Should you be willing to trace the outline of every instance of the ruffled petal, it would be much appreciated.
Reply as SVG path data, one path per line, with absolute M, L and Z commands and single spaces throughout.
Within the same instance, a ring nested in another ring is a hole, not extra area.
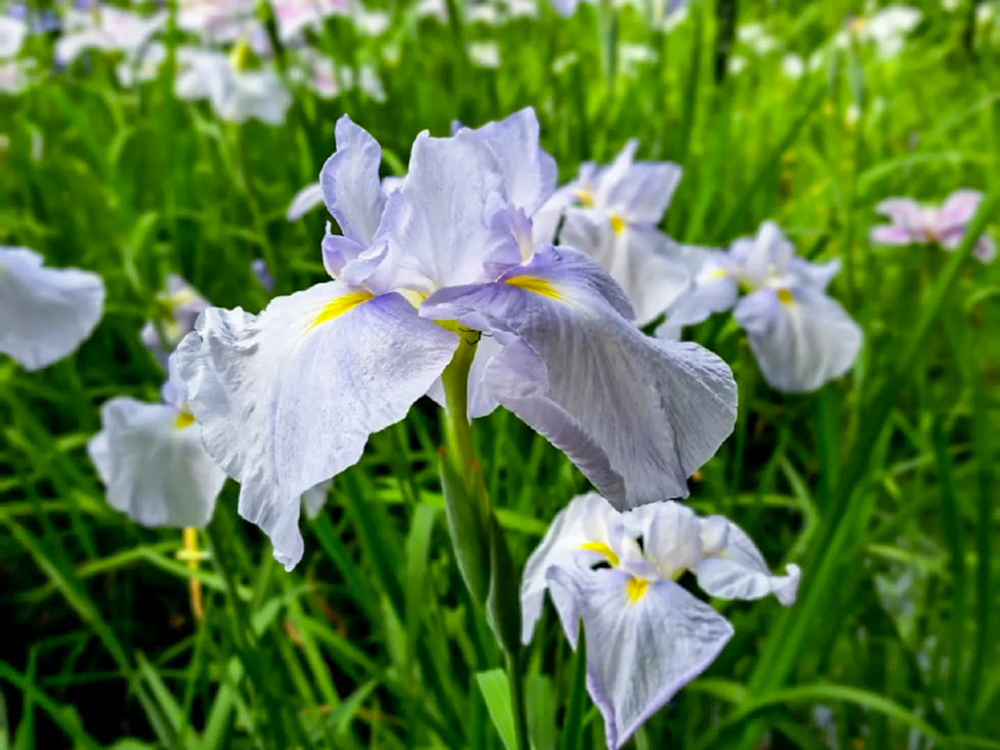
M 93 331 L 102 317 L 105 294 L 104 282 L 97 274 L 73 268 L 55 269 L 42 266 L 42 256 L 23 248 L 0 248 L 0 352 L 10 355 L 29 371 L 41 369 L 73 353 Z
M 554 597 L 573 602 L 573 610 L 582 621 L 587 645 L 587 689 L 604 718 L 607 747 L 612 750 L 622 747 L 639 726 L 670 700 L 681 688 L 700 674 L 713 662 L 734 632 L 730 623 L 710 607 L 697 599 L 673 582 L 661 580 L 646 583 L 638 591 L 630 587 L 631 577 L 615 569 L 592 570 L 578 566 L 549 569 L 550 584 Z
M 565 452 L 616 507 L 625 508 L 687 494 L 686 477 L 710 458 L 731 431 L 736 417 L 736 387 L 727 364 L 696 344 L 659 341 L 645 336 L 621 314 L 629 308 L 616 284 L 592 261 L 574 250 L 549 248 L 538 252 L 527 265 L 507 272 L 497 283 L 443 289 L 422 304 L 421 316 L 457 321 L 470 328 L 521 339 L 522 346 L 508 348 L 492 360 L 485 379 L 501 403 Z M 530 388 L 513 389 L 519 372 L 537 372 L 542 367 L 548 376 L 544 393 Z
M 552 194 L 556 187 L 557 177 L 556 161 L 539 146 L 539 124 L 534 109 L 527 107 L 501 120 L 488 123 L 474 131 L 484 140 L 495 158 L 504 178 L 506 198 L 515 206 L 523 210 L 529 216 L 535 213 Z
M 734 310 L 735 319 L 747 332 L 749 342 L 766 381 L 776 389 L 791 393 L 810 392 L 843 375 L 852 366 L 860 350 L 863 336 L 860 328 L 837 301 L 815 289 L 801 286 L 791 289 L 764 288 L 743 298 Z
M 379 178 L 379 169 L 381 162 L 381 147 L 369 133 L 357 125 L 345 114 L 337 121 L 335 134 L 337 149 L 324 165 L 320 174 L 322 194 L 328 209 L 340 226 L 343 236 L 365 247 L 370 245 L 377 229 L 386 203 L 386 196 Z
M 287 297 L 276 298 L 260 316 L 212 308 L 202 316 L 197 329 L 180 344 L 177 360 L 193 414 L 204 427 L 205 447 L 229 475 L 241 482 L 240 513 L 270 535 L 277 559 L 290 570 L 302 556 L 302 540 L 298 530 L 300 495 L 359 461 L 369 435 L 401 420 L 447 366 L 457 344 L 457 337 L 435 324 L 417 317 L 412 306 L 398 294 L 374 297 L 330 281 Z
M 801 570 L 795 564 L 788 564 L 786 576 L 775 576 L 771 574 L 766 562 L 754 543 L 741 528 L 724 517 L 715 515 L 700 520 L 703 558 L 694 569 L 700 587 L 711 596 L 726 599 L 757 600 L 773 593 L 783 606 L 794 604 Z
M 202 445 L 200 426 L 192 422 L 189 416 L 169 405 L 142 403 L 126 396 L 106 401 L 101 410 L 102 430 L 88 442 L 88 452 L 107 491 L 108 504 L 139 524 L 152 527 L 202 527 L 211 519 L 217 497 L 226 479 L 225 473 L 215 464 Z
M 493 215 L 503 207 L 503 179 L 495 160 L 481 138 L 471 131 L 463 130 L 451 138 L 432 138 L 423 132 L 414 142 L 408 173 L 401 187 L 390 196 L 375 244 L 386 243 L 388 250 L 384 263 L 366 285 L 370 288 L 389 289 L 408 288 L 428 295 L 439 288 L 483 281 L 486 277 L 485 267 L 491 263 L 514 264 L 520 263 L 520 252 L 510 232 L 502 231 L 491 222 Z

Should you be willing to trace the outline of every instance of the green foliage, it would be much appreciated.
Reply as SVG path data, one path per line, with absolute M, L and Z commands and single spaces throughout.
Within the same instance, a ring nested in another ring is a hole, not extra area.
M 114 81 L 113 62 L 96 55 L 3 102 L 0 184 L 0 244 L 32 247 L 52 264 L 90 268 L 105 276 L 109 303 L 103 324 L 75 357 L 30 375 L 0 360 L 0 624 L 0 748 L 511 748 L 515 731 L 502 652 L 463 583 L 449 540 L 437 448 L 446 442 L 435 405 L 421 402 L 406 421 L 374 437 L 360 463 L 339 477 L 321 517 L 303 524 L 307 555 L 292 574 L 280 570 L 263 535 L 239 519 L 231 482 L 201 540 L 208 558 L 194 569 L 178 559 L 180 532 L 139 528 L 109 508 L 84 450 L 104 400 L 119 393 L 154 400 L 163 374 L 137 339 L 168 270 L 180 272 L 217 305 L 257 310 L 267 302 L 249 267 L 262 256 L 285 294 L 321 280 L 322 210 L 290 225 L 283 213 L 295 190 L 314 179 L 332 149 L 334 121 L 345 110 L 386 145 L 386 169 L 400 171 L 416 132 L 446 133 L 453 118 L 474 125 L 532 104 L 541 118 L 543 142 L 568 180 L 582 159 L 606 160 L 630 137 L 641 139 L 640 157 L 676 160 L 687 170 L 664 227 L 683 243 L 721 246 L 774 217 L 807 257 L 845 262 L 832 291 L 865 328 L 866 345 L 854 372 L 811 396 L 785 397 L 765 387 L 738 329 L 719 317 L 691 332 L 732 364 L 741 389 L 738 430 L 692 484 L 695 509 L 732 516 L 757 541 L 774 568 L 794 560 L 804 568 L 799 604 L 784 611 L 773 601 L 719 604 L 737 632 L 716 663 L 647 724 L 634 743 L 639 747 L 768 747 L 1000 748 L 1000 614 L 995 472 L 1000 424 L 1000 271 L 969 259 L 969 241 L 951 256 L 928 248 L 882 249 L 866 241 L 876 201 L 895 194 L 936 202 L 956 187 L 973 186 L 989 194 L 975 224 L 997 223 L 1000 181 L 1000 85 L 995 38 L 981 28 L 971 53 L 965 42 L 966 15 L 923 2 L 924 20 L 898 58 L 882 59 L 858 44 L 828 54 L 820 70 L 793 81 L 781 72 L 782 51 L 807 55 L 833 38 L 858 3 L 740 3 L 741 23 L 761 19 L 781 46 L 758 58 L 737 38 L 732 54 L 749 60 L 741 74 L 713 82 L 717 26 L 711 3 L 694 2 L 688 19 L 670 34 L 649 30 L 631 6 L 612 19 L 588 5 L 568 21 L 551 12 L 493 27 L 415 19 L 400 5 L 389 35 L 399 55 L 389 60 L 339 18 L 315 42 L 342 61 L 377 61 L 387 89 L 384 104 L 352 91 L 333 101 L 301 95 L 283 128 L 218 122 L 207 108 L 174 99 L 167 65 L 158 80 L 124 91 Z M 478 489 L 488 496 L 518 571 L 557 510 L 587 485 L 562 455 L 507 413 L 475 422 Z M 549 610 L 522 661 L 528 733 L 536 750 L 603 747 L 603 728 L 583 689 L 585 669 Z M 495 38 L 504 64 L 495 71 L 471 67 L 463 44 Z M 652 45 L 658 60 L 624 66 L 613 52 L 635 42 Z M 200 618 L 192 608 L 194 584 L 205 602 Z

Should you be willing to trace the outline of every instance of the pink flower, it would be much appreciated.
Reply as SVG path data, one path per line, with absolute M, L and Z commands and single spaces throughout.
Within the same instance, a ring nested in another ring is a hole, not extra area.
M 969 189 L 960 189 L 951 193 L 940 207 L 922 205 L 912 199 L 899 197 L 889 198 L 879 203 L 874 210 L 890 219 L 891 223 L 873 227 L 870 232 L 870 239 L 873 243 L 886 245 L 933 244 L 949 250 L 956 249 L 983 196 L 981 192 Z M 992 262 L 996 254 L 995 242 L 985 233 L 977 239 L 974 255 L 984 263 Z

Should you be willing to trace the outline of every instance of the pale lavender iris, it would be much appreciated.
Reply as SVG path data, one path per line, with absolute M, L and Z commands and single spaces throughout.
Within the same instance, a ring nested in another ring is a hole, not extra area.
M 581 620 L 586 640 L 587 689 L 604 717 L 607 747 L 614 750 L 624 745 L 638 727 L 711 664 L 734 632 L 727 620 L 676 582 L 689 571 L 703 591 L 715 598 L 757 600 L 773 594 L 786 607 L 795 601 L 800 574 L 799 567 L 789 563 L 785 576 L 772 576 L 762 555 L 744 531 L 723 516 L 698 517 L 691 509 L 669 500 L 621 513 L 596 493 L 577 497 L 556 516 L 542 541 L 529 558 L 521 583 L 522 642 L 530 642 L 547 593 L 551 597 L 568 640 L 575 650 Z
M 290 569 L 301 558 L 303 543 L 298 528 L 299 494 L 358 462 L 370 435 L 404 418 L 412 404 L 434 387 L 464 337 L 489 353 L 469 375 L 470 397 L 500 402 L 562 449 L 612 502 L 623 508 L 686 494 L 686 477 L 715 452 L 735 421 L 736 388 L 726 363 L 698 346 L 645 338 L 631 320 L 631 309 L 618 286 L 596 263 L 573 249 L 532 245 L 528 211 L 546 201 L 553 182 L 552 161 L 539 150 L 534 112 L 525 110 L 479 131 L 463 129 L 448 139 L 419 135 L 412 148 L 408 174 L 388 196 L 379 177 L 381 146 L 345 116 L 336 125 L 337 150 L 321 171 L 325 202 L 343 232 L 323 239 L 323 261 L 333 280 L 272 301 L 260 315 L 210 307 L 177 351 L 179 366 L 193 414 L 203 426 L 206 449 L 227 473 L 241 482 L 240 513 L 270 534 L 276 557 Z
M 689 249 L 688 261 L 693 269 L 693 279 L 688 290 L 669 310 L 666 321 L 657 331 L 658 336 L 675 339 L 683 327 L 704 321 L 712 314 L 732 309 L 736 321 L 744 330 L 766 381 L 777 390 L 795 393 L 812 391 L 845 373 L 854 363 L 862 343 L 862 331 L 840 304 L 826 293 L 827 285 L 839 271 L 839 260 L 817 265 L 796 257 L 792 246 L 773 222 L 764 222 L 756 237 L 736 239 L 728 251 Z
M 41 369 L 73 353 L 93 331 L 102 317 L 105 297 L 105 287 L 101 277 L 94 273 L 73 268 L 55 269 L 44 266 L 41 255 L 25 248 L 0 247 L 0 353 L 10 355 L 29 371 Z
M 202 442 L 202 429 L 187 410 L 183 395 L 173 374 L 161 390 L 162 403 L 147 403 L 128 397 L 116 397 L 105 403 L 101 410 L 102 429 L 88 442 L 88 453 L 106 490 L 108 504 L 141 525 L 155 527 L 202 527 L 211 519 L 216 500 L 227 477 L 207 453 Z
M 682 175 L 682 169 L 673 163 L 635 160 L 638 143 L 634 140 L 628 142 L 610 165 L 600 167 L 588 162 L 582 166 L 578 178 L 557 191 L 538 214 L 534 225 L 536 241 L 555 242 L 557 231 L 559 243 L 574 247 L 595 259 L 621 286 L 635 311 L 637 323 L 643 326 L 663 314 L 685 289 L 689 278 L 685 265 L 681 262 L 682 250 L 671 238 L 658 229 Z
M 157 295 L 156 301 L 157 320 L 147 321 L 140 332 L 140 340 L 165 367 L 169 355 L 183 338 L 192 331 L 200 314 L 209 307 L 209 302 L 187 281 L 177 274 L 169 274 L 164 291 Z
M 959 189 L 950 194 L 940 207 L 923 205 L 911 199 L 899 197 L 882 200 L 874 210 L 890 219 L 890 223 L 873 227 L 870 232 L 870 238 L 873 243 L 887 245 L 936 245 L 949 250 L 955 249 L 961 240 L 983 197 L 981 192 L 969 189 Z M 994 241 L 985 233 L 977 239 L 973 254 L 984 263 L 991 263 L 997 254 Z

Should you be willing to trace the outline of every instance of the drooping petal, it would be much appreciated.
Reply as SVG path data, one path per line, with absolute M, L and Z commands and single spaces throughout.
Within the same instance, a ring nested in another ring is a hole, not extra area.
M 44 267 L 41 255 L 27 249 L 0 247 L 0 352 L 11 356 L 29 371 L 41 369 L 71 354 L 93 331 L 102 317 L 105 294 L 104 282 L 97 274 L 73 268 L 59 269 Z
M 373 244 L 386 243 L 388 250 L 384 264 L 367 284 L 369 288 L 396 289 L 403 287 L 427 294 L 439 288 L 486 280 L 485 266 L 492 263 L 515 264 L 521 262 L 518 247 L 508 232 L 499 231 L 491 222 L 493 215 L 504 207 L 502 176 L 492 155 L 479 136 L 466 129 L 449 138 L 431 138 L 425 133 L 419 134 L 413 146 L 408 172 L 403 184 L 388 200 L 382 223 Z
M 202 527 L 211 519 L 217 497 L 227 477 L 209 456 L 202 444 L 200 427 L 186 414 L 169 405 L 144 403 L 127 397 L 119 397 L 106 402 L 101 410 L 102 430 L 88 442 L 88 452 L 107 491 L 108 504 L 141 525 L 153 527 Z
M 322 185 L 318 182 L 308 184 L 297 192 L 286 211 L 286 220 L 292 222 L 297 220 L 320 205 L 324 202 Z
M 270 535 L 277 559 L 290 570 L 302 556 L 302 541 L 298 528 L 300 495 L 357 462 L 370 434 L 401 420 L 445 368 L 457 344 L 457 337 L 435 324 L 417 317 L 412 306 L 396 293 L 373 298 L 337 282 L 327 282 L 287 297 L 276 298 L 260 316 L 210 307 L 179 348 L 177 358 L 193 414 L 204 427 L 205 447 L 226 472 L 241 482 L 240 513 Z
M 625 508 L 687 494 L 686 477 L 710 458 L 731 431 L 735 420 L 736 388 L 727 364 L 696 344 L 659 341 L 645 336 L 621 314 L 630 308 L 615 284 L 594 262 L 574 250 L 547 248 L 536 253 L 528 264 L 506 272 L 497 283 L 443 289 L 421 305 L 421 316 L 458 321 L 469 328 L 522 339 L 522 346 L 509 346 L 493 359 L 485 380 L 501 403 L 563 450 L 616 508 Z M 548 372 L 546 391 L 511 390 L 519 372 L 541 370 Z
M 738 526 L 724 517 L 715 515 L 700 520 L 703 558 L 694 569 L 700 587 L 711 596 L 726 599 L 759 599 L 773 593 L 783 605 L 791 605 L 795 601 L 801 570 L 794 564 L 787 565 L 787 574 L 783 576 L 772 575 L 762 555 L 747 534 Z
M 554 599 L 573 602 L 574 613 L 582 620 L 586 639 L 587 689 L 604 718 L 608 750 L 622 747 L 636 729 L 665 704 L 685 685 L 704 671 L 718 655 L 734 632 L 730 623 L 714 610 L 671 581 L 637 582 L 624 572 L 612 569 L 592 570 L 578 566 L 551 568 L 549 574 Z
M 555 190 L 557 179 L 557 167 L 554 159 L 539 146 L 539 124 L 534 109 L 527 107 L 501 120 L 488 123 L 474 131 L 485 140 L 503 175 L 506 195 L 509 201 L 530 216 L 536 212 Z
M 737 303 L 739 289 L 736 273 L 727 253 L 721 251 L 701 248 L 687 248 L 687 256 L 694 275 L 687 289 L 668 310 L 666 321 L 654 332 L 657 337 L 672 339 L 679 338 L 681 330 L 685 327 L 703 322 L 713 314 L 729 310 Z
M 335 134 L 337 149 L 324 165 L 320 175 L 323 197 L 329 210 L 340 226 L 343 236 L 365 247 L 370 245 L 380 222 L 386 201 L 386 196 L 379 178 L 379 169 L 381 162 L 381 147 L 369 133 L 357 125 L 345 114 L 337 121 Z
M 675 256 L 676 245 L 664 234 L 655 228 L 612 223 L 605 215 L 596 210 L 567 209 L 560 237 L 561 244 L 583 252 L 597 261 L 622 288 L 634 308 L 637 324 L 643 326 L 658 317 L 684 293 L 689 283 L 689 275 L 686 268 Z
M 605 499 L 596 493 L 589 493 L 575 498 L 555 516 L 544 537 L 529 557 L 524 569 L 520 590 L 522 625 L 522 642 L 527 645 L 531 640 L 536 623 L 540 617 L 545 593 L 548 588 L 548 571 L 554 566 L 571 564 L 577 559 L 585 566 L 604 561 L 609 555 L 617 557 L 615 550 L 623 532 L 621 516 Z M 575 647 L 577 631 L 574 627 L 570 640 Z M 607 561 L 617 563 L 617 559 Z
M 792 393 L 809 392 L 842 375 L 852 366 L 860 350 L 863 336 L 860 328 L 839 303 L 818 290 L 805 286 L 799 286 L 792 289 L 763 288 L 743 298 L 734 309 L 735 320 L 746 330 L 749 342 L 766 381 L 776 389 Z
M 911 230 L 922 230 L 925 216 L 923 207 L 916 201 L 909 198 L 895 197 L 883 200 L 875 206 L 875 211 L 889 218 L 893 224 L 901 226 Z
M 873 227 L 869 232 L 869 238 L 872 243 L 886 245 L 906 245 L 920 241 L 918 236 L 905 225 L 897 224 L 887 224 Z

